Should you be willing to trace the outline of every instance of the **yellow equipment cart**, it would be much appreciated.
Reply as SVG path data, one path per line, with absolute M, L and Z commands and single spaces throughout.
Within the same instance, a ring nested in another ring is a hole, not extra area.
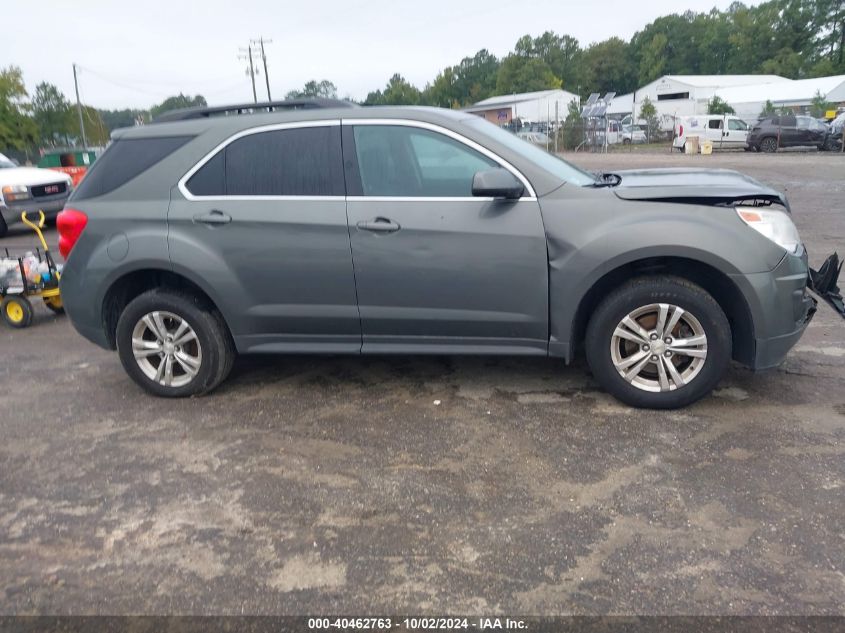
M 60 272 L 51 255 L 48 246 L 41 230 L 44 226 L 45 218 L 43 211 L 39 211 L 39 218 L 37 223 L 29 219 L 26 212 L 22 213 L 21 220 L 36 232 L 43 249 L 36 249 L 35 253 L 29 252 L 23 255 L 11 254 L 8 248 L 4 249 L 5 257 L 0 252 L 0 313 L 7 324 L 15 328 L 25 328 L 31 324 L 33 317 L 32 297 L 41 297 L 46 306 L 55 313 L 63 313 L 63 307 L 59 286 Z

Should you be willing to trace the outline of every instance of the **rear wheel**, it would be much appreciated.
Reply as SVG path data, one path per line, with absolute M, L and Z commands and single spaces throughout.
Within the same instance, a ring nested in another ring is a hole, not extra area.
M 24 296 L 20 295 L 6 295 L 0 304 L 0 311 L 2 311 L 3 319 L 9 326 L 20 329 L 28 327 L 32 323 L 34 312 L 31 302 Z
M 731 335 L 729 323 L 718 303 L 703 289 L 683 279 L 668 277 L 644 277 L 630 281 L 609 294 L 592 315 L 586 334 L 587 361 L 599 383 L 616 398 L 632 406 L 659 409 L 670 409 L 685 406 L 708 394 L 716 385 L 728 367 L 731 356 Z
M 137 297 L 126 306 L 117 324 L 117 344 L 119 356 L 126 371 L 135 382 L 153 394 L 166 397 L 183 397 L 202 394 L 212 390 L 225 378 L 231 369 L 235 354 L 230 334 L 218 313 L 195 296 L 172 290 L 151 290 Z
M 762 139 L 759 146 L 760 151 L 771 153 L 776 152 L 778 148 L 778 140 L 774 137 L 767 137 Z

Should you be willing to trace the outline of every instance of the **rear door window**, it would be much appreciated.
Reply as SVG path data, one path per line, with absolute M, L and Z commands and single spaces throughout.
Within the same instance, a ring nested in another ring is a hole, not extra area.
M 320 126 L 282 129 L 248 134 L 233 141 L 217 153 L 189 178 L 185 186 L 194 196 L 344 196 L 345 192 L 339 125 Z
M 722 119 L 711 119 L 708 123 L 708 127 L 711 129 L 722 129 L 723 125 L 723 123 Z

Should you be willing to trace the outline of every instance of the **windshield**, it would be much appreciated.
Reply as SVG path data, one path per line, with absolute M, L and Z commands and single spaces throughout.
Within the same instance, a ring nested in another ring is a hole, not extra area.
M 578 168 L 505 130 L 477 116 L 473 117 L 465 122 L 470 126 L 477 129 L 508 148 L 536 164 L 541 168 L 545 170 L 566 182 L 581 186 L 593 185 L 597 182 L 595 176 Z
M 5 168 L 13 168 L 17 166 L 14 163 L 4 155 L 0 153 L 0 169 Z

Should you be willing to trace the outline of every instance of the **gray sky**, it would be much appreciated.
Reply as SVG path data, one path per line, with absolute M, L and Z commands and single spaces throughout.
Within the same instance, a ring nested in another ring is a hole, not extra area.
M 617 35 L 626 39 L 656 17 L 688 9 L 700 11 L 729 6 L 730 0 L 650 0 L 644 3 L 619 0 L 580 2 L 569 0 L 342 0 L 305 1 L 275 0 L 143 0 L 135 3 L 124 0 L 3 0 L 2 66 L 19 64 L 30 93 L 41 80 L 54 83 L 73 100 L 72 61 L 80 65 L 80 89 L 83 102 L 102 108 L 147 107 L 174 93 L 203 94 L 211 104 L 253 100 L 245 62 L 238 59 L 238 48 L 261 35 L 274 41 L 266 46 L 272 95 L 276 98 L 312 79 L 329 79 L 337 85 L 340 96 L 364 98 L 369 91 L 383 87 L 394 72 L 399 72 L 421 89 L 441 69 L 484 47 L 499 57 L 509 52 L 522 34 L 538 35 L 546 30 L 570 34 L 585 44 Z M 266 98 L 263 73 L 259 77 L 259 99 Z

